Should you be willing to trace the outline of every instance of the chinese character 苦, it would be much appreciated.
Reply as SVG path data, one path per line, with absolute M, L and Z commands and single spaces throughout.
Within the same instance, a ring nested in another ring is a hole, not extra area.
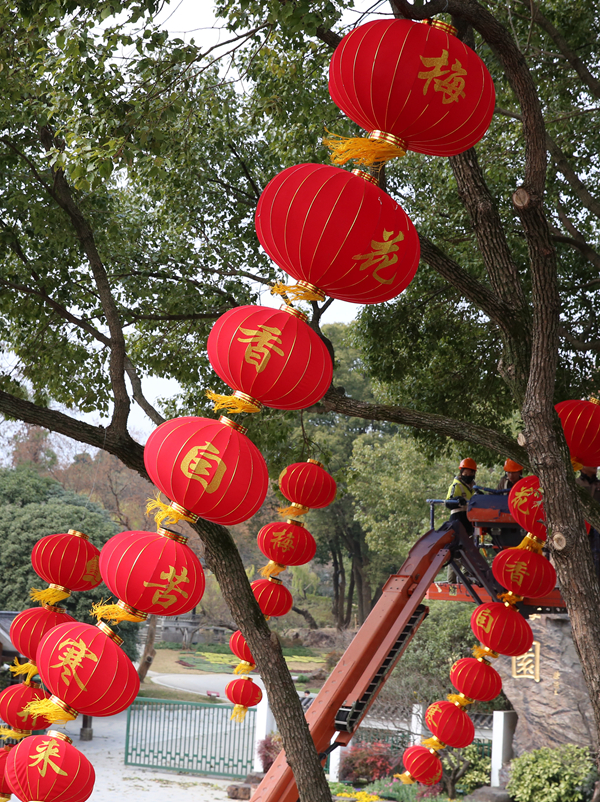
M 248 336 L 246 338 L 238 337 L 238 341 L 244 343 L 248 343 L 245 353 L 244 358 L 247 363 L 254 365 L 257 373 L 261 373 L 266 367 L 273 353 L 284 357 L 284 351 L 275 344 L 281 344 L 280 336 L 282 332 L 277 328 L 260 324 L 257 330 L 253 330 L 241 328 L 238 330 L 243 334 Z
M 59 757 L 60 753 L 56 739 L 51 738 L 49 741 L 43 742 L 35 747 L 37 754 L 30 754 L 29 758 L 33 759 L 33 763 L 29 764 L 30 768 L 36 767 L 42 777 L 45 777 L 49 766 L 57 775 L 68 776 L 68 773 L 62 769 L 52 761 L 52 758 Z
M 160 578 L 165 580 L 165 584 L 145 582 L 143 583 L 145 587 L 153 587 L 157 588 L 152 599 L 152 604 L 158 604 L 162 606 L 166 609 L 177 601 L 176 593 L 180 593 L 183 598 L 188 598 L 188 593 L 179 586 L 182 584 L 189 583 L 190 579 L 187 575 L 187 568 L 184 567 L 179 575 L 176 575 L 176 570 L 174 566 L 169 566 L 169 571 L 160 573 Z
M 393 231 L 388 231 L 384 230 L 382 243 L 372 239 L 371 244 L 372 251 L 367 254 L 355 255 L 352 260 L 364 262 L 359 269 L 361 271 L 374 267 L 373 276 L 380 284 L 391 284 L 395 278 L 396 272 L 391 278 L 387 279 L 382 278 L 379 274 L 380 271 L 394 264 L 398 261 L 398 257 L 396 253 L 399 249 L 398 243 L 404 240 L 404 236 L 401 231 L 394 237 Z
M 85 686 L 78 675 L 77 670 L 82 664 L 85 658 L 97 663 L 98 659 L 97 655 L 89 649 L 82 638 L 77 641 L 73 639 L 68 639 L 59 644 L 58 650 L 60 651 L 63 647 L 68 646 L 66 650 L 62 655 L 58 654 L 58 662 L 50 666 L 51 668 L 58 667 L 63 669 L 61 678 L 67 686 L 70 685 L 71 679 L 75 679 L 76 683 L 83 690 L 87 690 Z
M 215 492 L 219 487 L 227 467 L 219 455 L 219 450 L 211 443 L 207 441 L 204 445 L 198 446 L 194 446 L 184 457 L 181 463 L 181 469 L 186 477 L 199 481 L 208 494 Z M 210 481 L 206 478 L 214 467 L 216 469 L 214 475 Z
M 467 76 L 467 71 L 463 68 L 460 62 L 456 59 L 451 67 L 448 64 L 448 51 L 443 49 L 441 57 L 420 57 L 424 66 L 432 69 L 418 73 L 418 78 L 425 80 L 423 94 L 426 94 L 433 80 L 434 92 L 443 92 L 442 103 L 449 104 L 465 97 L 465 80 L 463 76 Z

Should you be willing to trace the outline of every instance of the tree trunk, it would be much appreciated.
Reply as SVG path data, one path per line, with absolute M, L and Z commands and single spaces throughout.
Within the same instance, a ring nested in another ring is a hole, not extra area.
M 149 615 L 147 621 L 148 627 L 144 649 L 142 656 L 139 663 L 138 674 L 140 682 L 144 682 L 146 676 L 155 656 L 156 652 L 154 646 L 156 633 L 157 619 L 157 615 Z
M 319 628 L 317 623 L 314 618 L 309 611 L 301 609 L 293 605 L 291 610 L 304 617 L 307 622 L 310 629 L 315 629 L 315 630 Z
M 344 607 L 346 584 L 346 579 L 345 570 L 343 562 L 343 556 L 341 552 L 336 546 L 332 540 L 330 543 L 330 550 L 332 555 L 333 569 L 332 581 L 333 585 L 334 599 L 332 607 L 332 611 L 337 629 L 343 629 L 345 621 L 344 611 Z
M 354 592 L 355 580 L 355 576 L 354 571 L 350 571 L 350 579 L 347 599 L 346 604 L 346 612 L 344 622 L 344 628 L 351 626 L 352 611 Z

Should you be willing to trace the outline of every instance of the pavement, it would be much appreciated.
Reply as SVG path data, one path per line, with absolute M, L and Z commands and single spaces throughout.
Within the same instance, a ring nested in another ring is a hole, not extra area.
M 203 695 L 210 693 L 219 693 L 219 699 L 228 702 L 225 693 L 225 686 L 235 678 L 233 674 L 156 674 L 148 671 L 148 677 L 153 683 L 170 688 Z M 252 674 L 252 679 L 264 693 L 265 687 L 260 677 Z M 147 683 L 144 690 L 151 690 Z

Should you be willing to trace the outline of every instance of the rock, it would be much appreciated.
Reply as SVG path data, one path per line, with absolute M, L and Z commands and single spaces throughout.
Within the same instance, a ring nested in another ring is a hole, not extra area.
M 308 630 L 308 631 L 303 640 L 305 646 L 309 647 L 324 648 L 333 648 L 336 644 L 338 634 L 336 628 L 323 628 L 325 629 L 313 630 Z
M 252 772 L 246 776 L 244 783 L 254 785 L 259 785 L 264 777 L 264 773 Z
M 571 626 L 567 615 L 538 615 L 530 619 L 535 641 L 540 644 L 539 663 L 539 682 L 534 678 L 512 677 L 512 658 L 501 657 L 493 662 L 502 678 L 504 691 L 519 716 L 513 745 L 515 755 L 545 746 L 555 747 L 568 743 L 584 746 L 595 745 L 595 730 L 592 714 L 592 708 L 571 634 Z M 529 665 L 534 668 L 534 657 Z
M 489 787 L 483 787 L 476 790 L 463 798 L 463 802 L 512 802 L 511 798 L 508 793 L 504 789 Z
M 226 790 L 228 798 L 242 800 L 250 800 L 253 790 L 254 790 L 252 785 L 246 783 L 242 784 L 235 784 L 228 786 Z

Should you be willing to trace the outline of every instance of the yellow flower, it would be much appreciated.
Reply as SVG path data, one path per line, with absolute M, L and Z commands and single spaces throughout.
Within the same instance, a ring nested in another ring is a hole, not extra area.
M 374 794 L 369 793 L 365 791 L 358 791 L 360 792 L 348 793 L 339 793 L 335 795 L 339 797 L 353 798 L 360 802 L 381 802 L 381 798 Z

